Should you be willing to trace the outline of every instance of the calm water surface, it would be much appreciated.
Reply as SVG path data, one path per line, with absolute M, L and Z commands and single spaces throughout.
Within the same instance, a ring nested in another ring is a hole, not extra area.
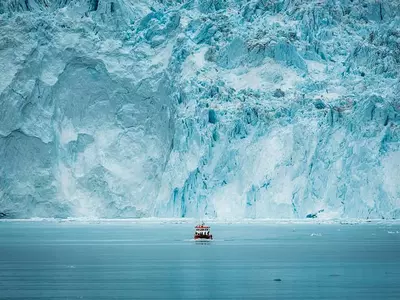
M 345 225 L 291 224 L 274 225 L 266 224 L 257 225 L 219 224 L 211 225 L 215 240 L 210 243 L 197 243 L 191 240 L 193 232 L 193 224 L 134 224 L 124 223 L 94 224 L 39 222 L 0 222 L 0 299 L 314 299 L 400 299 L 400 224 L 383 224 Z

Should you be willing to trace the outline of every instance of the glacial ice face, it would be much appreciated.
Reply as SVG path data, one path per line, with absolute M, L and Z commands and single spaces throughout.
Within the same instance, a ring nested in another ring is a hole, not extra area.
M 266 0 L 194 0 L 190 1 L 154 0 L 28 0 L 4 0 L 0 5 L 0 217 L 145 217 L 302 218 L 322 210 L 317 217 L 400 218 L 400 1 Z

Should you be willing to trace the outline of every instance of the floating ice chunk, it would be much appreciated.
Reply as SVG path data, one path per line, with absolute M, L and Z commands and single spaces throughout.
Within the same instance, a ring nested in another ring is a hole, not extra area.
M 320 233 L 313 233 L 309 236 L 318 236 L 319 237 L 323 235 Z

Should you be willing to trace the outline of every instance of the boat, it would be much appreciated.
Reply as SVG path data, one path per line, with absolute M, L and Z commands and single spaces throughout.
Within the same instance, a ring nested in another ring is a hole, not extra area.
M 212 234 L 210 232 L 210 226 L 207 226 L 203 223 L 200 225 L 195 226 L 195 230 L 194 239 L 197 240 L 212 240 L 213 238 Z

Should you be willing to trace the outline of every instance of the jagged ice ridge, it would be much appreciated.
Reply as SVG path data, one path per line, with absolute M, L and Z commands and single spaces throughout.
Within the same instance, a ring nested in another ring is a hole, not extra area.
M 106 218 L 157 217 L 264 218 L 301 218 L 321 210 L 320 218 L 400 218 L 400 1 L 352 0 L 139 0 L 2 0 L 0 7 L 0 217 L 20 218 L 41 217 L 97 217 Z

